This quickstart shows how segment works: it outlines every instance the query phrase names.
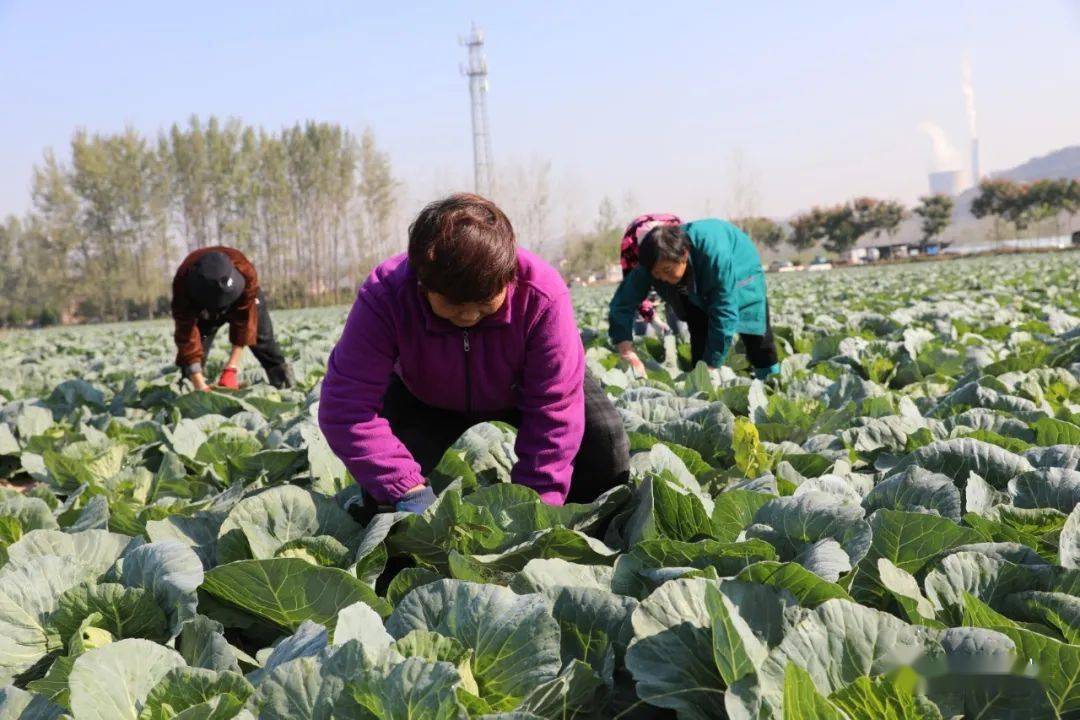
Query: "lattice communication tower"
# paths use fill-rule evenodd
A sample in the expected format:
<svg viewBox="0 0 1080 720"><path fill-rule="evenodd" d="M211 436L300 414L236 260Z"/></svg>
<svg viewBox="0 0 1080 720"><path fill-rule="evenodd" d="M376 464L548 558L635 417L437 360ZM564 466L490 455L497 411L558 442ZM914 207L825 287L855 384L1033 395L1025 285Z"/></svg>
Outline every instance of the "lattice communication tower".
<svg viewBox="0 0 1080 720"><path fill-rule="evenodd" d="M486 99L486 94L488 89L487 66L483 51L484 39L483 32L474 24L470 35L466 38L460 38L460 44L468 48L468 64L461 66L461 73L469 78L473 137L474 163L474 191L478 194L486 197L490 196L492 189L492 156Z"/></svg>

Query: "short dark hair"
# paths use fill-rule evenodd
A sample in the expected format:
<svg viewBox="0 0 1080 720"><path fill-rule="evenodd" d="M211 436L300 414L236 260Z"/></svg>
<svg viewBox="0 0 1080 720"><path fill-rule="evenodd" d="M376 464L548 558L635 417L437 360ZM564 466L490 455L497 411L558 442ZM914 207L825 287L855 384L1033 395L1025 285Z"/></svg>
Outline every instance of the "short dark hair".
<svg viewBox="0 0 1080 720"><path fill-rule="evenodd" d="M689 237L681 225L659 225L648 232L639 245L639 261L648 271L652 271L656 263L662 260L671 261L682 260L690 246Z"/></svg>
<svg viewBox="0 0 1080 720"><path fill-rule="evenodd" d="M515 279L517 272L517 249L512 225L506 215L491 201L474 194L458 193L427 205L409 227L408 260L423 287L444 296L453 303L482 302L493 298Z"/></svg>

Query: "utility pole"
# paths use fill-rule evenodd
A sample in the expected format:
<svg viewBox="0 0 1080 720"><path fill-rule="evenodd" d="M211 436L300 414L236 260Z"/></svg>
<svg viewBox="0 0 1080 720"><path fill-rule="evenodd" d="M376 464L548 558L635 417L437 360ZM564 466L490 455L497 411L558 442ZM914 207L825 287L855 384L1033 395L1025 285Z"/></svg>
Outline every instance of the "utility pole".
<svg viewBox="0 0 1080 720"><path fill-rule="evenodd" d="M474 23L470 37L459 39L460 44L468 48L468 65L461 66L461 73L469 78L473 137L474 163L474 190L477 194L489 197L492 190L492 157L486 100L486 93L488 88L487 75L487 67L483 52L484 37L482 32Z"/></svg>

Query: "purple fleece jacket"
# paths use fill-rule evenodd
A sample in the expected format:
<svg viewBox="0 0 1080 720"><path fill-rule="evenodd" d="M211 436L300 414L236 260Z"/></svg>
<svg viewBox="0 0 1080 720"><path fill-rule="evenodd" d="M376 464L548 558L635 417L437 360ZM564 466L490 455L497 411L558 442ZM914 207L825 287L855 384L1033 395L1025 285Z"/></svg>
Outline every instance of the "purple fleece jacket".
<svg viewBox="0 0 1080 720"><path fill-rule="evenodd" d="M395 372L419 401L438 408L479 415L514 409L520 410L521 420L515 448L519 460L512 471L512 481L535 489L546 504L563 505L570 486L573 464L584 432L584 352L567 287L557 272L534 254L518 248L518 274L501 309L466 331L434 315L404 254L396 256L376 267L359 291L341 337L330 356L321 392L319 424L330 446L367 493L381 503L391 503L422 480L420 468L406 447L392 434L388 421L380 416L383 397Z"/></svg>

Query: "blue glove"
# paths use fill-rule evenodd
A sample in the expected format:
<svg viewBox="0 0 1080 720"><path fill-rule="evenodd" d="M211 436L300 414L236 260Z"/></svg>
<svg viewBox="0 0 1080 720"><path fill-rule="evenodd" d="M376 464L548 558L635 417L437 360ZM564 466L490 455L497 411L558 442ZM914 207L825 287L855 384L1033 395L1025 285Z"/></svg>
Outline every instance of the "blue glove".
<svg viewBox="0 0 1080 720"><path fill-rule="evenodd" d="M430 486L424 486L422 490L403 497L395 504L395 510L399 512L408 512L419 514L425 511L436 499L436 495Z"/></svg>
<svg viewBox="0 0 1080 720"><path fill-rule="evenodd" d="M776 363L766 368L754 368L754 377L760 380L765 380L768 376L780 373L780 367L779 363Z"/></svg>

